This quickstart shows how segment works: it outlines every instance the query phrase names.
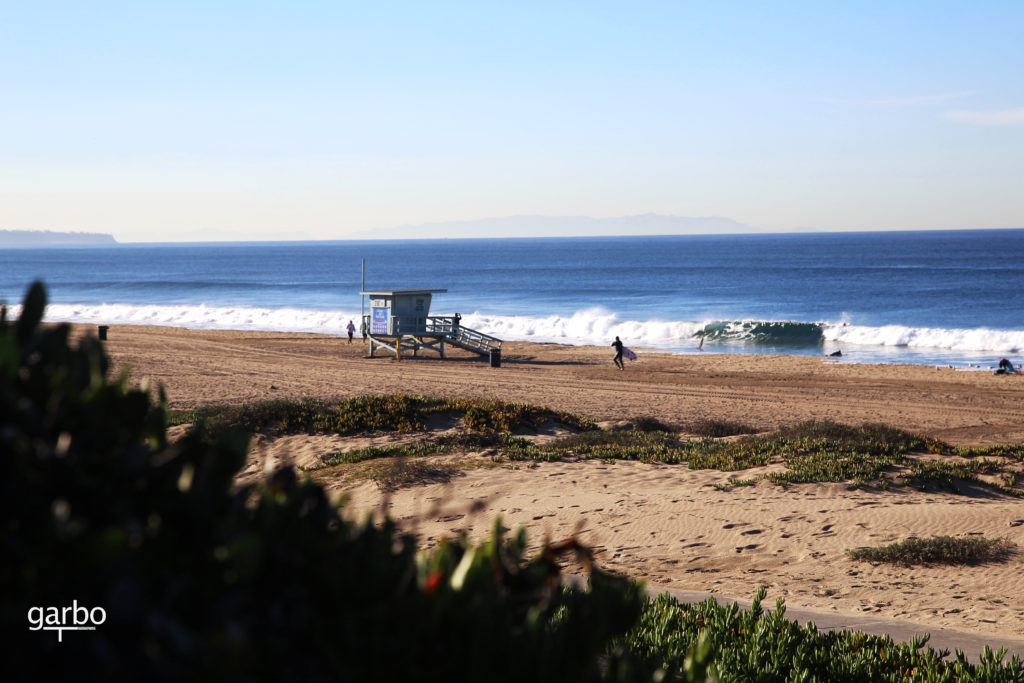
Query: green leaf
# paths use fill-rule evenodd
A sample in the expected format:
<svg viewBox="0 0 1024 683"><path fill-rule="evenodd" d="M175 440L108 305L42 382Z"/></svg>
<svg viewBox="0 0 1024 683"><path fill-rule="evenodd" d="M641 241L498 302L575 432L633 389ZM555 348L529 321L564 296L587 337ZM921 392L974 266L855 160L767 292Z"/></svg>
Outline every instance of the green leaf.
<svg viewBox="0 0 1024 683"><path fill-rule="evenodd" d="M25 297L16 330L16 337L19 344L24 347L30 339L42 320L47 302L47 297L45 288L41 282L35 281L30 287Z"/></svg>

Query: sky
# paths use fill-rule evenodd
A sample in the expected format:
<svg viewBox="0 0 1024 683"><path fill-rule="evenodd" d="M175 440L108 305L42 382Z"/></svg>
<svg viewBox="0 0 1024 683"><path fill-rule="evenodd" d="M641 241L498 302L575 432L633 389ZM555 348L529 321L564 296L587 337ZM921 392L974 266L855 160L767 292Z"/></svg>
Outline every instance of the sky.
<svg viewBox="0 0 1024 683"><path fill-rule="evenodd" d="M218 2L0 1L0 229L104 232L124 242L214 239L344 239L353 233L402 225L522 215L614 217L649 213L725 217L770 231L1024 228L1024 1L692 2L444 2Z"/></svg>

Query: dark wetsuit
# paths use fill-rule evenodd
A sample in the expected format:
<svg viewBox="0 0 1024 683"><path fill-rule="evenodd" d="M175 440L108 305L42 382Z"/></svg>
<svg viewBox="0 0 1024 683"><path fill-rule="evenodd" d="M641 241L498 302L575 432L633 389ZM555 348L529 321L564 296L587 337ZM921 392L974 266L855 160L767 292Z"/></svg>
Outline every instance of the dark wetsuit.
<svg viewBox="0 0 1024 683"><path fill-rule="evenodd" d="M616 339L611 345L616 349L616 354L613 360L616 365L621 369L624 367L623 360L623 344L620 340Z"/></svg>

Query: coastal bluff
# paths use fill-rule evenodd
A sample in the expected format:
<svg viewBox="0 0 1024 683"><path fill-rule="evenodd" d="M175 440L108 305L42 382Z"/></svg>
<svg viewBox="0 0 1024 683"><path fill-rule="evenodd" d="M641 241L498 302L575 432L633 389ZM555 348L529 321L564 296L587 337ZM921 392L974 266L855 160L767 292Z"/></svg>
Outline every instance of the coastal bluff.
<svg viewBox="0 0 1024 683"><path fill-rule="evenodd" d="M62 232L43 230L0 230L0 246L18 246L81 245L112 245L117 243L112 235L100 233L72 232Z"/></svg>

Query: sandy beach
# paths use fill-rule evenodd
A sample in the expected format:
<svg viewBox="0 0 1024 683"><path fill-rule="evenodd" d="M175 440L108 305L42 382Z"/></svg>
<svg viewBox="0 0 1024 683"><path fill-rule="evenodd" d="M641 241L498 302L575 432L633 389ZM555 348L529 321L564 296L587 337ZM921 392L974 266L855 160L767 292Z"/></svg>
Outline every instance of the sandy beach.
<svg viewBox="0 0 1024 683"><path fill-rule="evenodd" d="M579 529L582 541L598 549L602 566L655 585L749 599L760 585L767 585L769 603L782 596L789 606L902 619L936 627L1024 638L1024 550L1004 563L971 567L896 567L851 561L846 549L887 544L912 536L969 535L1009 539L1024 548L1024 501L983 489L969 489L960 495L938 490L848 490L845 484L776 485L765 481L723 492L714 486L733 477L753 477L776 466L732 473L665 465L594 461L550 463L497 463L466 468L446 481L413 486L385 494L372 482L323 481L332 493L349 495L349 509L382 509L430 544L446 534L486 535L496 514L509 529L525 524L533 540L564 537ZM505 344L500 369L475 356L455 350L446 361L429 352L397 362L386 356L367 359L364 345L325 335L201 330L148 326L112 326L106 344L116 373L130 370L132 380L164 385L171 408L244 403L273 398L334 397L397 393L490 398L536 404L583 415L612 428L648 416L676 425L707 418L745 422L762 431L811 419L849 423L882 422L962 446L1024 443L1024 377L931 366L859 365L815 357L714 354L671 355L644 351L621 372L611 364L612 349L514 342ZM376 434L348 439L341 437L255 438L245 477L259 476L266 467L280 462L314 465L322 455L352 446L392 442L396 436ZM93 334L95 328L78 326L75 334Z"/></svg>

